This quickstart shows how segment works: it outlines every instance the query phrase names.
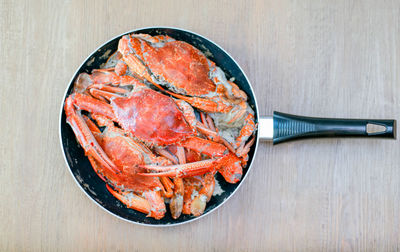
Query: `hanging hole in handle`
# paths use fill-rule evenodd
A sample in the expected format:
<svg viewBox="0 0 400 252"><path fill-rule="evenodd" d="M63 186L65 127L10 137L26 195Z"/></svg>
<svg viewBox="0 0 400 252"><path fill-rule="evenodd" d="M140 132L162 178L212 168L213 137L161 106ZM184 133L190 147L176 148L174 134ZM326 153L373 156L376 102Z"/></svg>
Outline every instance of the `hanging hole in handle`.
<svg viewBox="0 0 400 252"><path fill-rule="evenodd" d="M368 123L366 127L367 134L370 135L380 134L381 133L385 133L387 129L386 126L378 124L370 123Z"/></svg>

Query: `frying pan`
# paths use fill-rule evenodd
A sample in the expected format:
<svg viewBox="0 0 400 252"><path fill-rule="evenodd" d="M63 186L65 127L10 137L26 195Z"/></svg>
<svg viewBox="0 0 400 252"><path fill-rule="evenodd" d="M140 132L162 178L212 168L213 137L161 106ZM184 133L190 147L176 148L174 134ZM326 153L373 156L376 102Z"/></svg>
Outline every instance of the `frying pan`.
<svg viewBox="0 0 400 252"><path fill-rule="evenodd" d="M252 166L260 140L270 140L275 144L295 139L311 137L325 137L350 136L395 138L396 124L395 120L340 119L315 118L298 116L277 112L270 116L259 116L258 108L255 94L248 79L243 71L232 57L214 42L196 33L181 29L166 27L150 27L135 30L116 36L99 47L86 59L74 74L66 90L62 103L60 115L60 138L61 146L67 166L76 182L89 198L106 211L115 216L124 220L138 224L156 226L171 226L189 222L207 215L227 201L238 189L245 180ZM110 55L117 50L118 42L121 37L130 33L144 33L152 35L168 35L175 39L184 41L194 46L203 52L225 72L228 79L233 77L236 83L249 97L248 102L255 112L255 119L258 124L258 129L255 134L256 140L249 153L249 160L247 166L244 170L242 180L236 184L228 184L218 173L216 177L218 194L214 195L209 202L203 215L199 217L184 215L175 220L168 212L164 218L160 220L145 217L145 214L128 208L110 194L107 190L103 181L96 175L82 149L77 142L72 130L66 122L66 116L63 108L66 97L72 93L73 85L78 75L84 72L89 73L94 69L100 68Z"/></svg>

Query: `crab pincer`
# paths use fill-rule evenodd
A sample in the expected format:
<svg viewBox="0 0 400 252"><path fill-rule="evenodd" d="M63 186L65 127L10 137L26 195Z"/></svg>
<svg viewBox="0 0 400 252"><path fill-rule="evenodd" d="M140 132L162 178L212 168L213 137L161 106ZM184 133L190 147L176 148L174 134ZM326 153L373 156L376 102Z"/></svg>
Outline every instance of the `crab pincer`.
<svg viewBox="0 0 400 252"><path fill-rule="evenodd" d="M73 130L77 139L80 144L84 149L86 154L91 156L99 162L107 169L113 173L121 172L114 163L110 159L100 146L91 132L89 128L81 115L80 111L77 111L74 105L74 96L70 96L66 99L64 108L66 113L67 118L67 122Z"/></svg>

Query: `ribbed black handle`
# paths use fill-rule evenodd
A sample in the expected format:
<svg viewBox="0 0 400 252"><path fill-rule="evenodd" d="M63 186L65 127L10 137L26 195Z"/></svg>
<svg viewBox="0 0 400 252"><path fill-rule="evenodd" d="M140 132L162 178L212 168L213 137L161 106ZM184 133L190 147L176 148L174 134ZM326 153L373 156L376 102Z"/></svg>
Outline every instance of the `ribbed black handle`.
<svg viewBox="0 0 400 252"><path fill-rule="evenodd" d="M383 120L361 119L345 119L323 118L307 117L288 114L278 112L274 112L273 119L274 126L273 143L275 144L301 138L324 137L339 137L346 136L369 137L396 138L396 120ZM384 129L380 131L372 131L374 132L367 131L367 125L380 127Z"/></svg>

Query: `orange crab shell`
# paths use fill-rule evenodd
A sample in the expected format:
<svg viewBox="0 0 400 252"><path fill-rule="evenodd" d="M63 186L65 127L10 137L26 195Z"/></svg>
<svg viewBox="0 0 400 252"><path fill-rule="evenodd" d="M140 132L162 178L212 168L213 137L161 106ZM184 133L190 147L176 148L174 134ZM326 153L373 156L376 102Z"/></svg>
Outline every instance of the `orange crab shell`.
<svg viewBox="0 0 400 252"><path fill-rule="evenodd" d="M149 143L161 146L169 145L179 142L193 134L193 130L187 122L185 121L183 113L179 110L175 103L171 98L150 89L144 89L133 93L128 97L118 97L111 100L111 105L118 122L124 129L133 133L136 137Z"/></svg>
<svg viewBox="0 0 400 252"><path fill-rule="evenodd" d="M175 90L180 90L182 94L188 94L192 96L203 96L216 91L216 86L208 76L211 67L216 65L207 59L202 52L186 42L181 41L177 41L167 36L158 36L150 37L140 34L131 36L127 35L121 38L119 44L119 51L125 55L132 53L144 62L156 77L161 80L171 84ZM134 58L124 58L129 61ZM158 43L149 43L150 38L152 42Z"/></svg>
<svg viewBox="0 0 400 252"><path fill-rule="evenodd" d="M104 178L116 188L127 190L132 190L136 192L144 192L150 190L158 190L163 187L157 178L151 177L147 178L136 174L143 171L143 169L137 166L145 163L143 153L139 150L132 147L132 145L127 142L124 136L111 132L106 131L102 133L95 133L96 139L102 148L116 165L121 168L121 173L118 174L112 173L107 169L105 169L93 159L91 162L96 172L103 178ZM95 166L92 162L96 162Z"/></svg>

